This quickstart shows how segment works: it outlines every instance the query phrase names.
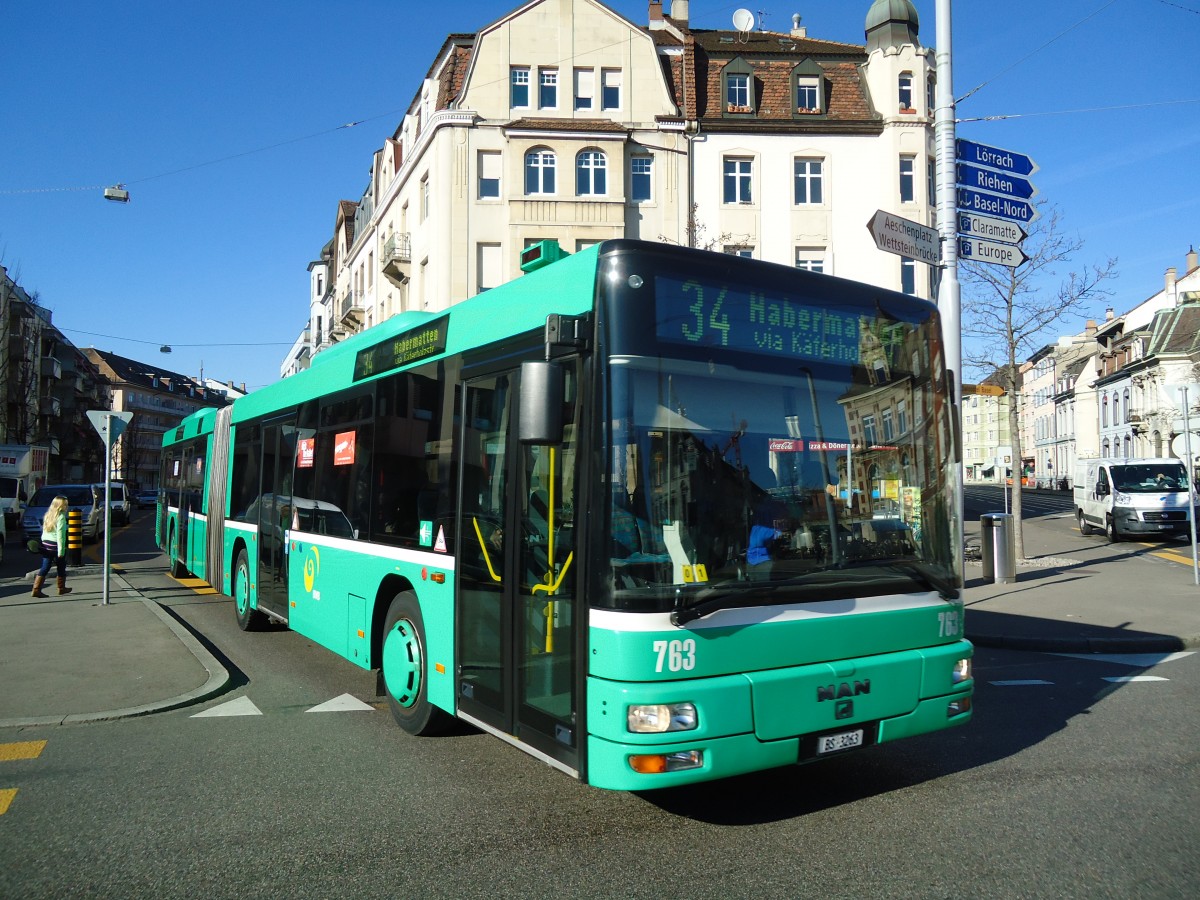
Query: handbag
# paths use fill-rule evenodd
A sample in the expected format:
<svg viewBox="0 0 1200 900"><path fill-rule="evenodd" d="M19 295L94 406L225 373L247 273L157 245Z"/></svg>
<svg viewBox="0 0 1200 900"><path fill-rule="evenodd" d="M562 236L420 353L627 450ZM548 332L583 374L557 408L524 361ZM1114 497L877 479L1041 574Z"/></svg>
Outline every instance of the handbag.
<svg viewBox="0 0 1200 900"><path fill-rule="evenodd" d="M40 540L30 538L27 542L27 548L29 552L40 555L42 551L42 545Z"/></svg>

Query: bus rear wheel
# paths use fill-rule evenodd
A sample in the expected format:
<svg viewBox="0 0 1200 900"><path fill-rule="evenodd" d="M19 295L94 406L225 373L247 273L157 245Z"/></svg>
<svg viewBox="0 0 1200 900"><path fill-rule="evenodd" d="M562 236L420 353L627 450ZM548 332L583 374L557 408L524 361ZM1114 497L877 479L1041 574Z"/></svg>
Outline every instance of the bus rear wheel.
<svg viewBox="0 0 1200 900"><path fill-rule="evenodd" d="M265 616L259 611L251 607L250 598L250 579L247 553L242 549L238 554L232 576L231 591L234 599L237 622L242 631L251 631L260 629L265 621Z"/></svg>
<svg viewBox="0 0 1200 900"><path fill-rule="evenodd" d="M167 546L170 557L170 567L169 574L175 578L183 578L188 574L185 566L179 559L179 549L177 545L175 528L172 526Z"/></svg>
<svg viewBox="0 0 1200 900"><path fill-rule="evenodd" d="M450 720L447 714L429 702L427 696L428 666L424 628L419 605L414 592L406 591L399 594L392 600L386 616L382 643L381 662L382 677L392 715L401 728L413 735L432 735L444 731Z"/></svg>

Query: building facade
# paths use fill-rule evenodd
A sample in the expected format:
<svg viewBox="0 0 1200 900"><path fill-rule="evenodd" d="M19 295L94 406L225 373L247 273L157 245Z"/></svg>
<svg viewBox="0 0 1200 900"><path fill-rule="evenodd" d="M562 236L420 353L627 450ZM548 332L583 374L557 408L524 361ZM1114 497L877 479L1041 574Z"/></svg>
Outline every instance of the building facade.
<svg viewBox="0 0 1200 900"><path fill-rule="evenodd" d="M281 365L281 376L304 369L313 356L339 340L407 309L436 311L519 276L519 253L533 242L553 238L570 253L611 237L659 240L731 252L851 278L931 298L937 289L933 268L877 250L865 225L878 209L933 225L933 53L919 44L917 13L908 0L877 0L867 9L864 46L812 39L796 20L790 32L691 29L689 2L649 0L646 26L633 23L597 0L532 0L475 33L449 35L425 75L403 120L372 158L367 185L357 199L339 202L331 239L309 267L308 319Z"/></svg>

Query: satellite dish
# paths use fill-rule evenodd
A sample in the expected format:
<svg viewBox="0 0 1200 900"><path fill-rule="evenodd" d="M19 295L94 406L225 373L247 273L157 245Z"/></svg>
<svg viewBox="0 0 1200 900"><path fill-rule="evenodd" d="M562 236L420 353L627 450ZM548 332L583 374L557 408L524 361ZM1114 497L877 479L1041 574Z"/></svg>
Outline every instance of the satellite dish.
<svg viewBox="0 0 1200 900"><path fill-rule="evenodd" d="M753 29L755 22L754 14L750 10L743 8L739 8L734 12L732 21L736 30L743 33L747 33Z"/></svg>

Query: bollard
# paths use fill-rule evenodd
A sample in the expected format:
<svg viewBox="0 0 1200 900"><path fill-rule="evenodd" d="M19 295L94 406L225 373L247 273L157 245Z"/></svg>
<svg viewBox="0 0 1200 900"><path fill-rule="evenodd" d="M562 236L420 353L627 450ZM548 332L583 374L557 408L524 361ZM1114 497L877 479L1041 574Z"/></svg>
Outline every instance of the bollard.
<svg viewBox="0 0 1200 900"><path fill-rule="evenodd" d="M1015 533L1012 527L1013 515L1005 513L987 513L980 517L982 561L984 579L993 583L1014 583L1016 578Z"/></svg>
<svg viewBox="0 0 1200 900"><path fill-rule="evenodd" d="M78 509L69 509L68 514L68 548L67 559L69 566L78 567L82 565L82 546L83 542L82 519L82 512Z"/></svg>

